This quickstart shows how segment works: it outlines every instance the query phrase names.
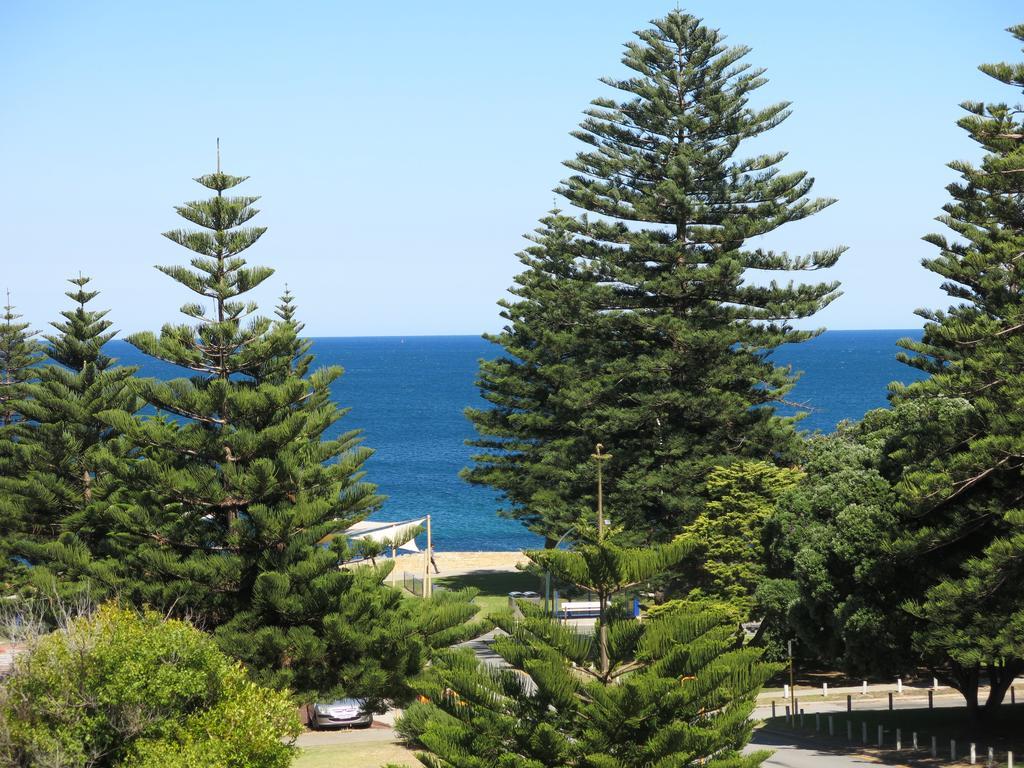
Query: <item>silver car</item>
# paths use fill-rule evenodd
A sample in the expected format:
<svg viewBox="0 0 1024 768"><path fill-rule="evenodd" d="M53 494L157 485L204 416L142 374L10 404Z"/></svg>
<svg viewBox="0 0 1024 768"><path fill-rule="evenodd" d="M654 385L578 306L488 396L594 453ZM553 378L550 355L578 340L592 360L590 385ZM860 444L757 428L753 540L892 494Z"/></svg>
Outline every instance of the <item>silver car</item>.
<svg viewBox="0 0 1024 768"><path fill-rule="evenodd" d="M373 722L373 713L366 708L366 701L362 699L347 698L326 702L320 702L313 705L310 721L310 727L315 730L330 728L355 727L370 727Z"/></svg>

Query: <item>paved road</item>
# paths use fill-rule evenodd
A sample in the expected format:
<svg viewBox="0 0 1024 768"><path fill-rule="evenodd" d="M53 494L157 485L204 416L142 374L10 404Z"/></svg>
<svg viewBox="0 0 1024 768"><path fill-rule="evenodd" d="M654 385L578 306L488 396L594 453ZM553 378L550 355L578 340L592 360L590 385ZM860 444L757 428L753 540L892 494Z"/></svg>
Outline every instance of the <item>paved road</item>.
<svg viewBox="0 0 1024 768"><path fill-rule="evenodd" d="M745 751L750 752L759 749L772 749L775 753L762 764L767 768L850 768L854 766L876 765L884 764L874 758L847 755L841 752L809 746L807 742L798 742L786 735L762 730L755 733L750 745Z"/></svg>
<svg viewBox="0 0 1024 768"><path fill-rule="evenodd" d="M397 739L397 733L388 725L376 722L373 727L356 729L348 728L317 731L306 730L297 737L296 744L301 747L361 743L394 743Z"/></svg>
<svg viewBox="0 0 1024 768"><path fill-rule="evenodd" d="M852 768L856 766L879 765L878 761L869 758L853 757L836 752L814 748L804 743L797 743L785 734L771 733L761 730L756 732L750 746L745 750L769 749L774 750L774 755L763 763L764 768ZM390 728L382 723L370 729L346 729L335 731L305 732L299 736L297 743L302 747L362 743L395 743L398 735Z"/></svg>

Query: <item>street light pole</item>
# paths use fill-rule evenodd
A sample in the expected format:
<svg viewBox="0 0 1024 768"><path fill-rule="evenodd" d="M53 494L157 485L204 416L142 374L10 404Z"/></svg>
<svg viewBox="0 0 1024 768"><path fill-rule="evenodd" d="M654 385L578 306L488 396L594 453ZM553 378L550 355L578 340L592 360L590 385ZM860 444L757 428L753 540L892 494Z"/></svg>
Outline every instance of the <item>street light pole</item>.
<svg viewBox="0 0 1024 768"><path fill-rule="evenodd" d="M611 455L606 454L602 454L603 445L599 442L596 446L596 453L591 456L597 463L597 527L598 543L603 540L605 521L603 507L603 489L602 466L603 462L611 458Z"/></svg>
<svg viewBox="0 0 1024 768"><path fill-rule="evenodd" d="M598 634L601 670L601 675L606 681L610 669L609 646L607 620L608 596L603 592L599 592L599 630ZM605 522L603 506L603 488L602 465L610 456L602 453L603 445L599 443L596 446L596 452L592 457L597 463L597 515L598 519L597 532L598 547L602 545L605 529Z"/></svg>
<svg viewBox="0 0 1024 768"><path fill-rule="evenodd" d="M795 722L796 712L796 703L794 679L794 672L793 639L787 641L787 645L789 660L790 683L791 713L794 718L793 722Z"/></svg>

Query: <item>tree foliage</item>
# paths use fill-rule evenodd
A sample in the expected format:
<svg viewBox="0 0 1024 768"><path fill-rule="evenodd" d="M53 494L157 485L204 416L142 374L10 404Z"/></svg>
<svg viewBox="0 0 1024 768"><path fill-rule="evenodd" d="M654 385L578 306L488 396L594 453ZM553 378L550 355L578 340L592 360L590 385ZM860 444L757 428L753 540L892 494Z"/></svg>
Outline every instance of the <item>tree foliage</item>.
<svg viewBox="0 0 1024 768"><path fill-rule="evenodd" d="M816 332L794 330L790 321L811 316L837 296L835 283L794 284L754 277L832 267L843 248L832 248L798 256L759 247L751 240L824 209L832 201L808 198L813 180L802 171L782 172L783 152L743 156L741 146L779 124L790 114L786 103L754 108L749 98L765 81L763 73L743 61L748 48L727 46L721 33L676 10L638 33L623 55L629 77L603 80L620 96L595 98L575 136L587 147L566 164L572 173L558 189L569 203L597 216L562 217L549 223L524 260L529 269L517 279L516 301L503 305L508 327L494 339L508 354L482 368L480 382L485 398L498 405L498 413L471 412L484 449L469 477L503 491L511 513L553 540L563 533L577 503L589 495L588 448L600 439L614 456L616 481L609 489L609 505L628 517L629 528L641 539L667 538L692 521L701 506L703 482L710 469L737 456L772 461L791 455L797 441L790 420L778 417L774 409L795 381L788 369L774 364L768 355L781 344L805 341ZM551 324L551 338L537 330Z"/></svg>
<svg viewBox="0 0 1024 768"><path fill-rule="evenodd" d="M45 353L50 363L38 367L38 380L29 384L19 406L32 426L21 434L22 471L1 481L7 498L20 505L23 531L14 540L15 549L28 567L22 576L37 592L69 598L74 591L89 588L64 569L63 560L68 550L83 547L97 555L109 550L106 527L98 527L91 514L93 502L109 491L110 473L105 469L112 461L124 457L123 446L118 445L113 430L99 415L115 407L132 414L138 406L131 381L136 368L119 366L102 349L115 335L105 310L92 310L87 306L99 293L88 289L90 278L79 276L68 281L75 287L65 294L74 302L74 308L61 312L63 319L52 324L56 332L45 336Z"/></svg>
<svg viewBox="0 0 1024 768"><path fill-rule="evenodd" d="M30 324L20 321L21 315L16 312L8 291L7 301L0 316L0 376L0 427L5 428L24 420L24 415L17 410L17 404L26 397L26 384L34 379L37 373L34 367L42 357L40 344L35 338L36 332L30 329Z"/></svg>
<svg viewBox="0 0 1024 768"><path fill-rule="evenodd" d="M919 310L926 323L922 341L903 340L903 361L931 373L930 379L892 390L895 403L916 403L922 412L955 410L955 419L926 419L893 445L888 454L899 467L898 484L909 508L890 550L895 558L915 558L926 586L905 605L916 618L914 645L926 663L948 674L972 708L977 706L977 683L984 674L992 683L985 709L997 706L1011 681L1024 670L1024 523L1024 264L1024 125L1019 108L1000 103L964 102L967 114L958 123L985 153L978 165L963 160L949 164L961 177L947 187L951 198L939 220L955 233L954 240L935 233L925 238L941 251L923 265L944 279L943 288L955 303L945 311ZM1024 86L1024 64L984 64L980 70L1019 92ZM1009 29L1017 39L1024 42L1024 24Z"/></svg>
<svg viewBox="0 0 1024 768"><path fill-rule="evenodd" d="M29 426L21 409L27 395L28 385L37 373L35 366L41 358L40 346L28 324L20 321L21 315L16 313L8 291L6 302L0 320L0 527L7 534L0 538L0 584L8 584L14 575L17 552L12 546L15 533L21 531L25 524L23 507L13 489L17 479L22 475L27 459L22 441Z"/></svg>
<svg viewBox="0 0 1024 768"><path fill-rule="evenodd" d="M781 468L764 461L740 461L727 466L714 468L707 478L706 487L709 500L694 522L684 528L683 535L696 543L696 550L689 560L684 582L691 590L690 598L713 598L732 604L744 619L752 617L755 590L765 577L764 528L779 498L799 481L802 472L792 468Z"/></svg>
<svg viewBox="0 0 1024 768"><path fill-rule="evenodd" d="M507 504L501 514L520 520L531 530L547 538L549 545L568 532L588 507L593 493L592 447L601 438L588 414L596 370L596 315L607 302L600 298L609 291L598 284L596 272L580 256L582 245L572 234L573 219L554 209L530 237L531 245L518 255L526 270L515 278L516 284L510 291L516 299L500 301L501 315L508 323L500 334L487 334L485 338L502 347L502 356L481 362L477 383L489 406L466 410L480 436L469 443L480 451L473 456L474 466L462 472L467 481L500 489Z"/></svg>
<svg viewBox="0 0 1024 768"><path fill-rule="evenodd" d="M769 624L768 631L780 640L796 635L802 653L858 674L897 672L913 666L907 617L900 607L911 583L909 563L894 563L883 549L897 519L898 496L884 472L881 445L895 429L891 412L879 411L869 414L861 424L842 423L835 434L810 439L801 466L804 474L800 482L781 495L765 526L766 576L754 593L759 612Z"/></svg>
<svg viewBox="0 0 1024 768"><path fill-rule="evenodd" d="M597 593L602 607L595 633L582 633L545 615L539 607L522 601L520 619L507 614L496 619L506 634L495 640L492 647L505 662L500 666L483 665L466 649L439 653L420 686L429 702L413 706L398 724L399 731L426 750L419 757L429 768L454 768L570 766L647 766L699 762L713 766L757 766L766 754L739 754L751 734L750 714L758 690L774 669L759 660L760 651L739 644L735 624L727 612L670 610L638 622L614 597L657 576L677 563L692 548L688 540L639 549L622 546L614 536L598 539L583 525L582 543L576 551L548 550L527 553L532 560L558 578Z"/></svg>
<svg viewBox="0 0 1024 768"><path fill-rule="evenodd" d="M388 569L339 567L348 555L343 538L329 538L379 507L382 499L364 478L363 465L372 452L361 445L359 431L340 431L338 421L346 413L330 400L330 385L342 372L339 367L315 368L289 293L284 297L276 318L262 317L248 294L272 275L271 268L247 264L245 256L266 230L251 225L257 197L226 194L246 179L217 171L196 180L214 196L180 205L176 210L191 226L164 233L169 240L191 251L188 263L157 268L196 296L181 308L188 321L133 335L127 340L149 356L189 372L188 378L136 380L135 387L147 408L138 413L124 404L112 404L97 417L128 448L124 456L107 456L112 488L89 513L106 534L102 550L80 537L63 539L53 569L134 603L189 617L214 634L223 649L247 664L259 681L303 695L367 695L377 707L386 698L407 695L406 679L419 670L426 647L413 611L403 607L399 593L383 584Z"/></svg>
<svg viewBox="0 0 1024 768"><path fill-rule="evenodd" d="M102 606L94 615L76 618L57 631L38 640L18 659L13 673L0 688L0 762L11 768L45 766L60 768L192 768L215 765L231 768L286 768L294 757L290 741L300 732L295 710L286 692L275 692L252 683L240 665L223 654L209 636L182 621L165 619L152 612L138 613L111 605Z"/></svg>

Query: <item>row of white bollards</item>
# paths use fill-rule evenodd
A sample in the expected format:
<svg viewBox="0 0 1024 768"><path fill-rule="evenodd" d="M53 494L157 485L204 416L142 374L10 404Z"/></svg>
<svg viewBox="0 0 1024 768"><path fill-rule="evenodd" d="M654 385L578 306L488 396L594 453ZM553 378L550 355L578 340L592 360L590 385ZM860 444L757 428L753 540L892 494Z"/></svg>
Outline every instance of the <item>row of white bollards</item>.
<svg viewBox="0 0 1024 768"><path fill-rule="evenodd" d="M787 699L790 697L790 685L787 683L783 683L783 694L782 698ZM903 689L902 678L896 678L896 692L902 695ZM828 682L823 682L821 688L821 693L823 697L827 697L829 690L829 686ZM862 695L868 695L868 683L865 679L862 683L861 690ZM933 688L938 690L938 681L933 678Z"/></svg>
<svg viewBox="0 0 1024 768"><path fill-rule="evenodd" d="M885 746L885 727L880 723L877 727L877 735L876 746L880 748ZM937 736L930 736L930 754L933 759L939 758ZM835 737L835 724L833 715L829 714L826 717L826 725L829 737ZM903 751L902 729L898 727L895 731L895 751ZM977 763L977 749L975 743L969 743L969 763L973 765ZM955 739L950 739L949 758L954 763L957 759L957 743ZM861 721L861 744L868 745L868 723ZM995 752L993 747L987 747L987 766L995 766ZM853 722L847 718L846 725L846 735L847 741L853 741ZM911 735L912 749L917 752L920 748L918 734L915 730ZM821 733L822 727L821 713L815 713L815 730ZM1007 754L1007 768L1014 768L1014 754L1010 750ZM799 711L801 728L803 725L804 709ZM790 710L787 706L787 716Z"/></svg>

